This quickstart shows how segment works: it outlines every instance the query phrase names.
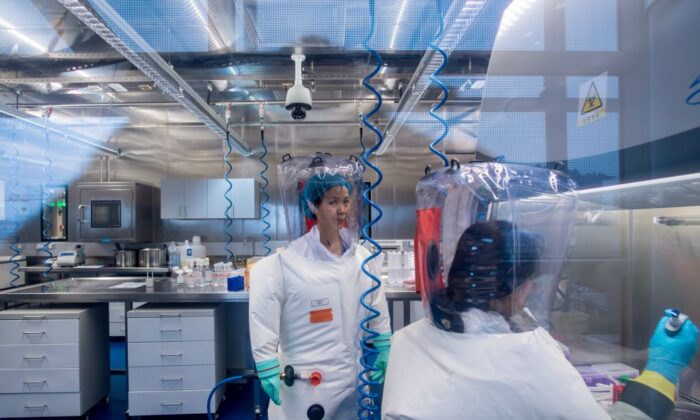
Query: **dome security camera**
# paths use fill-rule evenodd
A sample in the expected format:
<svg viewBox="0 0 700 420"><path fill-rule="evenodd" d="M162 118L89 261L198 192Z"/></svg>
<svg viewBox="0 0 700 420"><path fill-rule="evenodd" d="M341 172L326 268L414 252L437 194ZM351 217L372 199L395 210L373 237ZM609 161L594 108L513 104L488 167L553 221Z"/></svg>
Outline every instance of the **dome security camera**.
<svg viewBox="0 0 700 420"><path fill-rule="evenodd" d="M291 111L291 117L295 120L300 120L305 119L307 111L312 109L312 102L310 90L303 86L302 80L301 63L305 60L305 56L301 54L294 54L290 57L295 61L295 83L287 92L285 104L285 108Z"/></svg>

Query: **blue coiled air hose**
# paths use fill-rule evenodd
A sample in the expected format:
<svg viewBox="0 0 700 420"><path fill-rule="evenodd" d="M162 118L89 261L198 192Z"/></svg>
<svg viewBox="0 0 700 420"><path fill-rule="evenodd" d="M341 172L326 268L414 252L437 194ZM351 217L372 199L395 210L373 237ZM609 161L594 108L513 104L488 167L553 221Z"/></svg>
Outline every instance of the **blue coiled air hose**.
<svg viewBox="0 0 700 420"><path fill-rule="evenodd" d="M263 183L259 191L262 196L262 199L260 203L261 215L262 216L261 220L265 227L263 228L262 232L264 239L263 243L264 255L266 256L271 253L271 249L269 245L270 240L272 239L268 232L272 225L267 221L270 212L266 205L269 200L270 196L266 193L266 189L269 185L269 181L265 174L269 168L269 166L264 159L269 153L264 141L264 128L262 114L261 110L261 122L260 135L261 145L263 152L259 159L260 163L264 166L260 173L260 178L262 179Z"/></svg>
<svg viewBox="0 0 700 420"><path fill-rule="evenodd" d="M232 147L229 133L227 129L226 136L226 142L227 150L224 157L224 161L227 166L227 169L224 175L224 178L228 186L224 197L227 203L227 207L225 212L226 220L224 226L224 233L227 238L227 240L224 247L228 255L227 258L227 262L233 262L235 268L235 254L231 249L231 245L233 241L233 237L230 232L233 221L231 212L232 212L233 203L230 198L230 193L232 189L232 183L229 178L233 168L230 162L230 156L232 151Z"/></svg>
<svg viewBox="0 0 700 420"><path fill-rule="evenodd" d="M437 7L439 26L430 47L442 56L443 60L440 66L434 71L430 77L431 82L439 87L443 92L442 98L430 109L429 114L443 126L443 132L429 145L429 149L437 156L441 159L445 167L449 167L449 161L447 157L435 147L444 140L450 130L447 122L436 113L446 102L448 98L448 89L437 77L447 64L448 58L447 53L436 45L442 35L443 31L443 14L440 0L437 0Z"/></svg>
<svg viewBox="0 0 700 420"><path fill-rule="evenodd" d="M380 220L383 214L381 208L369 199L369 193L377 187L383 179L383 175L379 167L370 162L368 158L383 144L383 136L380 130L370 123L369 119L377 113L382 105L382 98L380 93L370 85L370 81L380 70L382 66L381 56L368 45L374 34L375 26L375 0L369 0L370 16L370 30L363 44L365 48L376 61L376 67L363 79L362 83L365 88L374 94L377 99L376 105L366 114L362 117L362 121L365 126L376 134L377 139L376 143L362 154L362 161L365 167L369 167L377 173L377 179L362 195L363 201L377 212L377 217L368 221L362 229L362 237L374 246L374 252L362 262L361 266L363 273L373 280L374 284L360 296L360 304L371 313L360 321L360 327L364 333L360 343L362 351L360 362L363 368L358 377L359 381L358 388L360 395L358 402L358 417L362 419L372 418L378 414L379 408L374 404L374 400L378 397L377 393L372 391L372 387L379 386L379 382L369 379L368 374L376 369L368 362L379 352L374 348L369 346L368 342L379 336L379 333L368 326L371 321L379 317L379 311L366 303L365 299L381 287L381 280L367 268L368 263L382 252L381 246L369 236L368 230Z"/></svg>
<svg viewBox="0 0 700 420"><path fill-rule="evenodd" d="M47 109L44 114L45 132L45 140L42 152L42 157L45 159L46 163L42 169L43 179L41 195L42 199L41 201L43 207L45 198L44 194L52 180L50 172L52 161L48 156L48 150L50 146L50 134L48 126L48 120L51 113L51 109ZM49 261L46 265L45 269L42 273L42 278L46 281L50 281L54 280L50 276L52 269L52 263L49 260L53 258L53 254L50 249L51 240L50 231L52 226L48 212L42 212L42 235L45 240L44 244L41 250L47 257L46 261ZM53 207L49 206L49 210Z"/></svg>
<svg viewBox="0 0 700 420"><path fill-rule="evenodd" d="M12 253L9 261L11 264L10 273L11 277L10 284L11 287L19 287L16 283L20 278L18 271L21 264L15 260L21 253L19 246L20 239L18 235L20 224L15 220L17 216L17 205L15 201L18 194L18 188L20 184L17 175L21 167L17 162L17 157L19 157L19 150L16 143L15 130L13 130L11 145L14 154L10 157L9 161L13 169L10 174L11 184L9 190L8 202L13 204L10 205L11 215L10 219L11 225L11 241L9 247Z"/></svg>

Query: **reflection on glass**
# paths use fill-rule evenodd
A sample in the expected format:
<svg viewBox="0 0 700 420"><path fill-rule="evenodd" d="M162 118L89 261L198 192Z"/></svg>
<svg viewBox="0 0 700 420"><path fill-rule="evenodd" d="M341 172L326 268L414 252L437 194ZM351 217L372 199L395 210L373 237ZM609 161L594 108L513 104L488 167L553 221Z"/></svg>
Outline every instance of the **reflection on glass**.
<svg viewBox="0 0 700 420"><path fill-rule="evenodd" d="M41 241L63 241L67 240L67 233L66 229L67 221L67 186L48 186L43 189L42 200L41 231Z"/></svg>

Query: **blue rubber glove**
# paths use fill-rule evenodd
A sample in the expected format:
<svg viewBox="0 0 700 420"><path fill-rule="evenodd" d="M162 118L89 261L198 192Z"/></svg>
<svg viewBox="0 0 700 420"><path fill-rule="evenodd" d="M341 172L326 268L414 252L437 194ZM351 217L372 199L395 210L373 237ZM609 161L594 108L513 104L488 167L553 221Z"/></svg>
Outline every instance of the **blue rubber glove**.
<svg viewBox="0 0 700 420"><path fill-rule="evenodd" d="M378 352L377 356L372 367L376 370L371 371L369 375L371 380L381 383L384 382L389 355L390 347L391 333L387 332L379 335L378 337L374 339L374 345Z"/></svg>
<svg viewBox="0 0 700 420"><path fill-rule="evenodd" d="M672 335L668 333L665 329L666 322L669 320L669 316L664 316L659 322L650 341L648 361L646 369L661 374L674 384L678 382L679 376L682 370L687 367L694 357L698 348L698 337L699 333L697 328L690 319L687 319L678 332Z"/></svg>
<svg viewBox="0 0 700 420"><path fill-rule="evenodd" d="M278 358L271 359L256 363L256 369L263 389L273 402L277 405L281 405L280 392L280 375L281 371Z"/></svg>

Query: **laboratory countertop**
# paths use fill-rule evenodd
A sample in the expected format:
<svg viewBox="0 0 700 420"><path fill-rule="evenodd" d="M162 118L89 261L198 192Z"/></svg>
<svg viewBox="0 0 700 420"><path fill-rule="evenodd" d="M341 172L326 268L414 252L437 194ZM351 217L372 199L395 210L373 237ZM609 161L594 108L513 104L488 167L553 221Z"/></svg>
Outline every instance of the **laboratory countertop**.
<svg viewBox="0 0 700 420"><path fill-rule="evenodd" d="M72 278L37 284L6 290L0 292L0 302L54 302L77 303L107 302L248 302L248 291L229 292L225 285L217 287L210 286L189 288L182 284L178 285L170 278L153 278L153 287L147 287L145 277L99 277L89 278ZM386 289L386 296L388 300L420 300L420 296L414 291L399 289Z"/></svg>
<svg viewBox="0 0 700 420"><path fill-rule="evenodd" d="M170 272L170 267L121 267L109 266L87 265L82 266L68 267L52 267L50 272L57 273L91 273L123 275L133 275L143 273L166 274ZM31 266L18 268L20 272L32 273L42 273L48 268L45 266Z"/></svg>

